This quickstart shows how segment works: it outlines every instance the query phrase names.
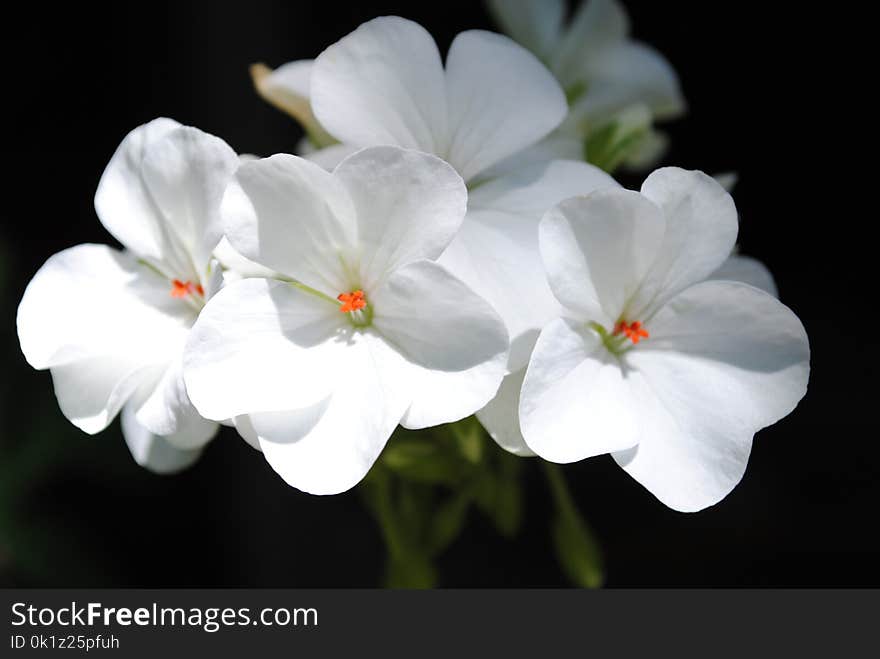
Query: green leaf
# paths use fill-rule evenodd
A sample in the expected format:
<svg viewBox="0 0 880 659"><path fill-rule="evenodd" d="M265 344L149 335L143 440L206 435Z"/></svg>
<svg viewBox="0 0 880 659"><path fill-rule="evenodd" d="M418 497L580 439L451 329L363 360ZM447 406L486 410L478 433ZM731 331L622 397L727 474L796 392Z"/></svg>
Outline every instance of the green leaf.
<svg viewBox="0 0 880 659"><path fill-rule="evenodd" d="M598 588L603 584L604 578L603 562L600 548L588 526L578 511L571 497L560 468L556 465L544 462L545 470L557 509L552 524L552 535L557 557L562 568L569 580L576 585L588 588Z"/></svg>
<svg viewBox="0 0 880 659"><path fill-rule="evenodd" d="M429 589L437 585L437 571L427 558L416 553L410 553L405 555L389 556L386 567L385 584L386 588L409 589Z"/></svg>
<svg viewBox="0 0 880 659"><path fill-rule="evenodd" d="M469 417L449 425L455 439L458 452L471 464L477 465L482 462L484 455L484 432L480 423L475 417Z"/></svg>
<svg viewBox="0 0 880 659"><path fill-rule="evenodd" d="M443 551L458 537L462 530L472 501L472 494L468 491L463 491L444 502L434 511L431 522L427 544L432 555L436 555Z"/></svg>
<svg viewBox="0 0 880 659"><path fill-rule="evenodd" d="M565 93L567 102L570 107L581 98L585 95L588 89L588 85L583 81L578 81L565 89Z"/></svg>
<svg viewBox="0 0 880 659"><path fill-rule="evenodd" d="M518 532L521 526L522 516L522 494L521 485L518 479L510 478L501 478L497 484L497 489L495 511L493 518L496 527L500 534L508 538L514 537Z"/></svg>
<svg viewBox="0 0 880 659"><path fill-rule="evenodd" d="M597 545L580 518L566 515L558 515L553 519L552 533L556 554L561 566L569 580L576 585L587 588L598 588L602 586L604 578L601 556Z"/></svg>

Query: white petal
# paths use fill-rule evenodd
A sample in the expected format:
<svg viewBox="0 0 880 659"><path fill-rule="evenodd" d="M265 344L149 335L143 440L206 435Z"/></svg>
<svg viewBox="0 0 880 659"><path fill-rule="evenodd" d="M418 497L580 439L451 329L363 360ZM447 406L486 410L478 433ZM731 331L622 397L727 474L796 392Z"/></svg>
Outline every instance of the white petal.
<svg viewBox="0 0 880 659"><path fill-rule="evenodd" d="M487 5L491 13L504 32L543 59L547 58L558 44L566 11L566 3L562 0L488 0Z"/></svg>
<svg viewBox="0 0 880 659"><path fill-rule="evenodd" d="M345 376L342 361L338 370L326 366L344 354L344 341L340 334L349 324L336 303L304 292L285 282L260 279L246 279L228 285L208 302L191 332L184 354L184 378L190 399L204 417L218 421L254 412L305 408L322 400L335 388L337 379Z"/></svg>
<svg viewBox="0 0 880 659"><path fill-rule="evenodd" d="M145 148L142 166L142 177L156 205L162 214L170 248L178 250L178 256L183 262L190 261L195 275L202 279L212 253L223 235L219 212L222 196L240 162L238 156L223 140L191 127L181 127L171 131Z"/></svg>
<svg viewBox="0 0 880 659"><path fill-rule="evenodd" d="M739 180L739 174L735 171L725 171L713 175L713 177L728 193L732 193Z"/></svg>
<svg viewBox="0 0 880 659"><path fill-rule="evenodd" d="M705 282L687 289L659 311L652 321L651 337L626 354L628 364L643 375L657 402L651 406L644 398L643 429L638 449L614 456L631 475L668 506L681 511L697 511L718 502L732 490L744 473L755 431L772 424L791 412L805 393L809 372L809 343L802 324L789 309L770 296L750 286L732 282Z"/></svg>
<svg viewBox="0 0 880 659"><path fill-rule="evenodd" d="M504 375L507 361L508 339L503 322L490 305L435 262L421 261L406 266L396 271L375 295L374 327L412 364L413 380L410 386L411 405L401 424L409 428L422 428L458 420L479 410L494 396Z"/></svg>
<svg viewBox="0 0 880 659"><path fill-rule="evenodd" d="M536 455L525 442L519 425L519 409L520 393L526 370L524 367L516 372L506 375L495 397L481 410L475 415L493 439L504 449L516 455L524 457L530 457Z"/></svg>
<svg viewBox="0 0 880 659"><path fill-rule="evenodd" d="M660 120L676 118L685 112L686 106L677 75L667 60L658 52L645 44L632 41L624 41L604 50L589 62L589 85L587 91L577 104L577 108L573 111L594 121L618 111L634 103L648 105L654 118Z"/></svg>
<svg viewBox="0 0 880 659"><path fill-rule="evenodd" d="M538 222L545 211L563 199L617 185L611 177L588 164L569 161L552 161L525 167L477 187L470 193L469 211L461 230L439 261L495 308L504 320L513 344L510 369L517 370L524 366L537 333L546 323L560 315L560 307L549 288L538 248Z"/></svg>
<svg viewBox="0 0 880 659"><path fill-rule="evenodd" d="M28 285L18 310L17 325L22 350L29 363L37 369L52 368L59 405L70 420L87 432L94 433L106 427L127 399L146 379L157 378L183 344L189 325L195 314L184 302L170 297L170 283L139 263L132 255L98 245L81 245L61 252L50 258Z"/></svg>
<svg viewBox="0 0 880 659"><path fill-rule="evenodd" d="M249 445L258 451L262 452L258 436L248 416L244 415L233 418L231 425L236 428L239 434L245 441Z"/></svg>
<svg viewBox="0 0 880 659"><path fill-rule="evenodd" d="M253 65L250 72L255 86L258 92L264 99L303 122L311 116L309 101L310 93L310 81L314 60L299 60L287 63L273 70L262 64Z"/></svg>
<svg viewBox="0 0 880 659"><path fill-rule="evenodd" d="M224 235L214 252L214 256L219 262L225 270L230 271L235 277L235 279L255 277L266 278L278 278L278 273L246 258L233 248L226 237ZM224 279L227 279L229 273L224 273Z"/></svg>
<svg viewBox="0 0 880 659"><path fill-rule="evenodd" d="M134 395L144 381L152 381L156 375L152 368L142 365L136 354L128 352L118 355L86 358L52 367L51 371L55 392L61 411L68 420L86 433L94 434L106 428L112 421L129 398Z"/></svg>
<svg viewBox="0 0 880 659"><path fill-rule="evenodd" d="M224 198L222 210L227 238L234 249L248 259L334 296L351 285L344 263L356 243L357 232L354 208L346 190L336 178L316 164L295 156L279 154L268 158L241 165Z"/></svg>
<svg viewBox="0 0 880 659"><path fill-rule="evenodd" d="M736 281L745 283L760 289L773 296L778 298L778 290L771 273L765 265L756 259L746 256L734 254L725 261L720 268L710 275L709 279L716 280Z"/></svg>
<svg viewBox="0 0 880 659"><path fill-rule="evenodd" d="M257 91L261 97L277 108L295 118L302 126L306 134L305 140L312 148L333 144L336 140L326 132L314 116L310 102L310 86L314 60L299 60L287 63L273 70L261 63L252 65L250 69L251 78Z"/></svg>
<svg viewBox="0 0 880 659"><path fill-rule="evenodd" d="M623 371L618 360L608 352L595 332L565 319L558 319L547 326L541 333L531 358L522 387L519 411L521 430L527 445L538 455L553 462L566 463L632 447L639 442L638 408L639 400L634 394L629 380L632 375Z"/></svg>
<svg viewBox="0 0 880 659"><path fill-rule="evenodd" d="M470 181L484 170L518 151L536 143L561 123L568 111L564 93L554 77L532 54L506 37L485 31L471 30L459 34L451 45L446 64L446 76L448 95L450 141L447 153L438 153L450 162L466 181Z"/></svg>
<svg viewBox="0 0 880 659"><path fill-rule="evenodd" d="M136 128L124 138L105 169L99 182L95 196L95 208L101 222L109 232L127 248L142 256L161 260L166 249L162 218L142 178L143 157L151 144L178 128L180 124L170 119L160 118Z"/></svg>
<svg viewBox="0 0 880 659"><path fill-rule="evenodd" d="M361 149L349 144L335 144L323 148L303 153L304 157L320 166L328 171L332 171L346 158Z"/></svg>
<svg viewBox="0 0 880 659"><path fill-rule="evenodd" d="M325 50L315 62L312 78L312 108L321 124L340 141L362 147L376 145L395 145L440 155L446 144L446 95L442 64L437 46L428 32L416 23L397 17L380 17L363 24L353 32Z"/></svg>
<svg viewBox="0 0 880 659"><path fill-rule="evenodd" d="M539 220L545 212L564 199L611 187L620 187L612 177L598 168L583 162L567 160L552 160L548 162L534 163L510 171L504 176L483 184L472 190L468 204L469 210L490 210L530 217Z"/></svg>
<svg viewBox="0 0 880 659"><path fill-rule="evenodd" d="M533 166L545 165L553 160L564 160L582 162L584 158L584 149L583 138L572 131L558 129L532 146L517 152L481 173L476 184L472 184L472 189L476 194L483 185L482 181L491 180Z"/></svg>
<svg viewBox="0 0 880 659"><path fill-rule="evenodd" d="M289 62L273 70L264 82L269 89L283 89L301 98L308 100L310 93L310 79L314 62L308 59Z"/></svg>
<svg viewBox="0 0 880 659"><path fill-rule="evenodd" d="M289 485L313 494L336 494L350 489L364 477L380 454L391 434L406 410L409 398L406 376L408 369L399 355L372 332L352 332L346 345L343 363L331 363L327 367L344 369L344 373L331 397L304 409L253 414L248 417L257 433L265 458Z"/></svg>
<svg viewBox="0 0 880 659"><path fill-rule="evenodd" d="M632 320L647 318L667 300L687 287L708 277L721 266L733 250L738 230L738 215L732 198L713 178L701 172L668 167L657 170L647 177L641 188L641 193L662 208L666 221L666 231L657 258L637 296L631 303Z"/></svg>
<svg viewBox="0 0 880 659"><path fill-rule="evenodd" d="M121 416L122 430L127 445L135 461L141 466L158 474L171 474L184 470L196 462L201 455L203 449L182 449L178 448L164 438L154 434L138 423L132 407L127 405L123 408Z"/></svg>
<svg viewBox="0 0 880 659"><path fill-rule="evenodd" d="M541 252L552 290L559 301L585 321L595 321L610 330L623 313L627 302L639 289L656 256L664 235L664 223L661 209L637 193L615 187L564 201L545 215L539 229Z"/></svg>
<svg viewBox="0 0 880 659"><path fill-rule="evenodd" d="M558 77L566 85L571 85L579 81L590 80L586 74L589 70L590 63L605 51L623 42L629 31L629 21L623 6L616 0L584 0L579 6L555 51L551 66Z"/></svg>
<svg viewBox="0 0 880 659"><path fill-rule="evenodd" d="M461 224L466 211L468 196L464 182L451 166L439 158L424 153L386 146L365 149L349 157L339 165L333 174L343 183L354 205L357 218L361 281L352 283L371 289L385 274L404 264L423 259L436 259L450 242Z"/></svg>
<svg viewBox="0 0 880 659"><path fill-rule="evenodd" d="M217 433L217 423L202 418L192 404L187 394L183 378L181 356L180 356L166 369L158 383L134 398L129 404L136 412L137 423L156 435L162 436L170 443L180 449L196 449L202 447Z"/></svg>

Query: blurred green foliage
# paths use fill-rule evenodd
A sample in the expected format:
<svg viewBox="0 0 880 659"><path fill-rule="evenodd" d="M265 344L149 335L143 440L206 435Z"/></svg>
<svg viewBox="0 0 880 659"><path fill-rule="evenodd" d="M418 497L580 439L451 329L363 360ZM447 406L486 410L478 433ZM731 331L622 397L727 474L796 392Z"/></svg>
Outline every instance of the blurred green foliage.
<svg viewBox="0 0 880 659"><path fill-rule="evenodd" d="M479 511L503 537L514 538L521 528L523 513L522 471L527 462L500 449L489 437L474 416L461 421L417 432L399 428L361 487L366 503L378 521L388 550L384 585L396 588L431 588L439 583L435 560L459 537L472 510ZM572 500L559 467L545 463L549 486L556 508L550 530L560 565L573 584L585 587L599 587L603 580L602 558L598 545Z"/></svg>

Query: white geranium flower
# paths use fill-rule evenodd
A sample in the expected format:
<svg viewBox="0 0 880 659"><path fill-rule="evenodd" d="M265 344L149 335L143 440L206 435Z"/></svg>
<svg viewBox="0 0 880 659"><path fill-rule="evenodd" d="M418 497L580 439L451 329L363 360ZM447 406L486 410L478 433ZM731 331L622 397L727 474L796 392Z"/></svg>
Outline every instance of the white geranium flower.
<svg viewBox="0 0 880 659"><path fill-rule="evenodd" d="M647 45L629 38L629 20L622 5L615 0L584 0L569 23L565 24L566 0L488 0L487 4L504 31L537 55L557 77L565 90L570 103L570 113L565 124L539 147L552 150L560 157L581 158L585 153L589 160L609 171L625 161L629 166L645 168L656 162L666 148L666 138L652 128L655 121L675 118L684 112L685 104L676 74L664 57Z"/></svg>
<svg viewBox="0 0 880 659"><path fill-rule="evenodd" d="M233 418L241 434L262 450L270 465L293 487L315 494L339 493L352 487L368 472L397 424L418 429L463 418L480 408L495 394L505 370L508 342L504 324L488 304L435 262L464 218L468 191L451 166L432 155L391 147L363 149L342 162L332 175L310 161L286 154L242 165L227 193L223 208L227 237L233 248L246 258L282 274L289 279L247 279L227 285L207 305L195 325L185 353L185 379L192 401L204 416L213 419Z"/></svg>
<svg viewBox="0 0 880 659"><path fill-rule="evenodd" d="M802 324L790 310L765 292L738 282L704 281L729 255L737 234L737 215L732 199L713 179L701 173L666 167L647 177L640 194L615 188L565 201L545 215L540 227L540 245L552 290L568 313L541 330L521 388L520 420L525 441L534 452L551 461L565 463L607 453L667 506L682 511L697 511L723 499L744 474L754 433L790 413L806 391L809 369L809 343Z"/></svg>
<svg viewBox="0 0 880 659"><path fill-rule="evenodd" d="M525 366L506 376L495 398L484 408L478 412L477 416L494 440L503 448L514 454L524 457L531 457L535 455L525 442L520 429L518 412L521 389L526 370ZM732 253L708 279L713 280L736 281L752 285L778 298L778 292L774 279L765 265L756 259L739 254L735 247ZM728 176L723 178L716 175L715 179L728 193L735 180ZM534 345L534 340L521 343L520 348L531 349ZM557 301L557 315L563 315L562 308ZM537 339L536 331L533 339Z"/></svg>
<svg viewBox="0 0 880 659"><path fill-rule="evenodd" d="M516 155L552 131L568 112L564 94L551 73L530 53L505 36L478 30L463 32L454 39L444 65L432 36L417 23L397 17L383 17L367 22L322 53L314 62L311 80L311 103L316 117L327 131L343 143L336 150L386 144L415 149L439 156L452 165L469 186L468 213L460 231L440 261L497 309L505 322L512 341L510 370L523 368L537 330L557 313L556 303L546 283L537 247L537 224L544 212L564 198L616 184L608 175L584 163L553 161L533 155L521 161Z"/></svg>
<svg viewBox="0 0 880 659"><path fill-rule="evenodd" d="M18 332L23 354L35 369L50 369L61 411L73 424L91 435L102 430L122 411L122 429L136 462L159 473L189 466L216 432L217 424L202 418L191 405L182 378L182 352L190 328L204 303L218 286L220 272L210 257L221 236L219 208L224 190L238 164L238 157L222 140L168 119L157 119L132 131L121 143L104 172L96 192L95 207L101 223L125 248L123 252L104 245L83 244L53 255L29 283L18 310Z"/></svg>

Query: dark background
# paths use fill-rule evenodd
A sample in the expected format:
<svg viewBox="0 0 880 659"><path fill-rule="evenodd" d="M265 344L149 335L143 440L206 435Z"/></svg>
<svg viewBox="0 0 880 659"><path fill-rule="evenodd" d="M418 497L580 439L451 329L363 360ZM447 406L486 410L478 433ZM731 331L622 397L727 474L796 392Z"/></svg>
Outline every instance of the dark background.
<svg viewBox="0 0 880 659"><path fill-rule="evenodd" d="M394 13L417 20L432 31L443 51L461 29L492 27L478 2L249 2L71 4L67 9L37 2L5 12L3 32L3 182L0 249L0 586L374 586L381 580L382 540L356 493L318 499L285 486L260 456L226 429L194 468L176 477L155 477L132 462L116 424L92 439L65 422L53 397L49 373L32 371L20 354L14 326L15 309L28 280L51 253L81 242L113 242L93 214L92 197L101 172L123 135L139 124L163 114L221 136L238 151L262 154L292 150L300 134L294 122L261 101L252 90L246 67L257 60L273 65L310 57L372 16ZM810 390L794 414L758 435L744 481L726 500L709 510L689 515L667 510L606 457L565 467L580 506L606 550L608 586L880 585L876 503L880 494L880 443L868 415L876 393L876 295L857 295L859 259L834 243L843 234L852 244L864 236L841 206L824 201L833 184L829 172L848 163L838 145L854 142L871 121L855 113L841 122L829 113L848 92L829 60L831 25L808 27L803 20L828 17L773 12L774 3L627 3L636 35L666 54L680 75L691 114L669 126L674 146L665 162L712 173L736 169L741 177L734 194L742 218L741 247L772 267L784 301L801 317L811 338L813 361ZM526 468L527 516L518 540L505 542L479 514L472 514L464 534L440 560L441 586L563 586L547 535L549 496L536 463Z"/></svg>

